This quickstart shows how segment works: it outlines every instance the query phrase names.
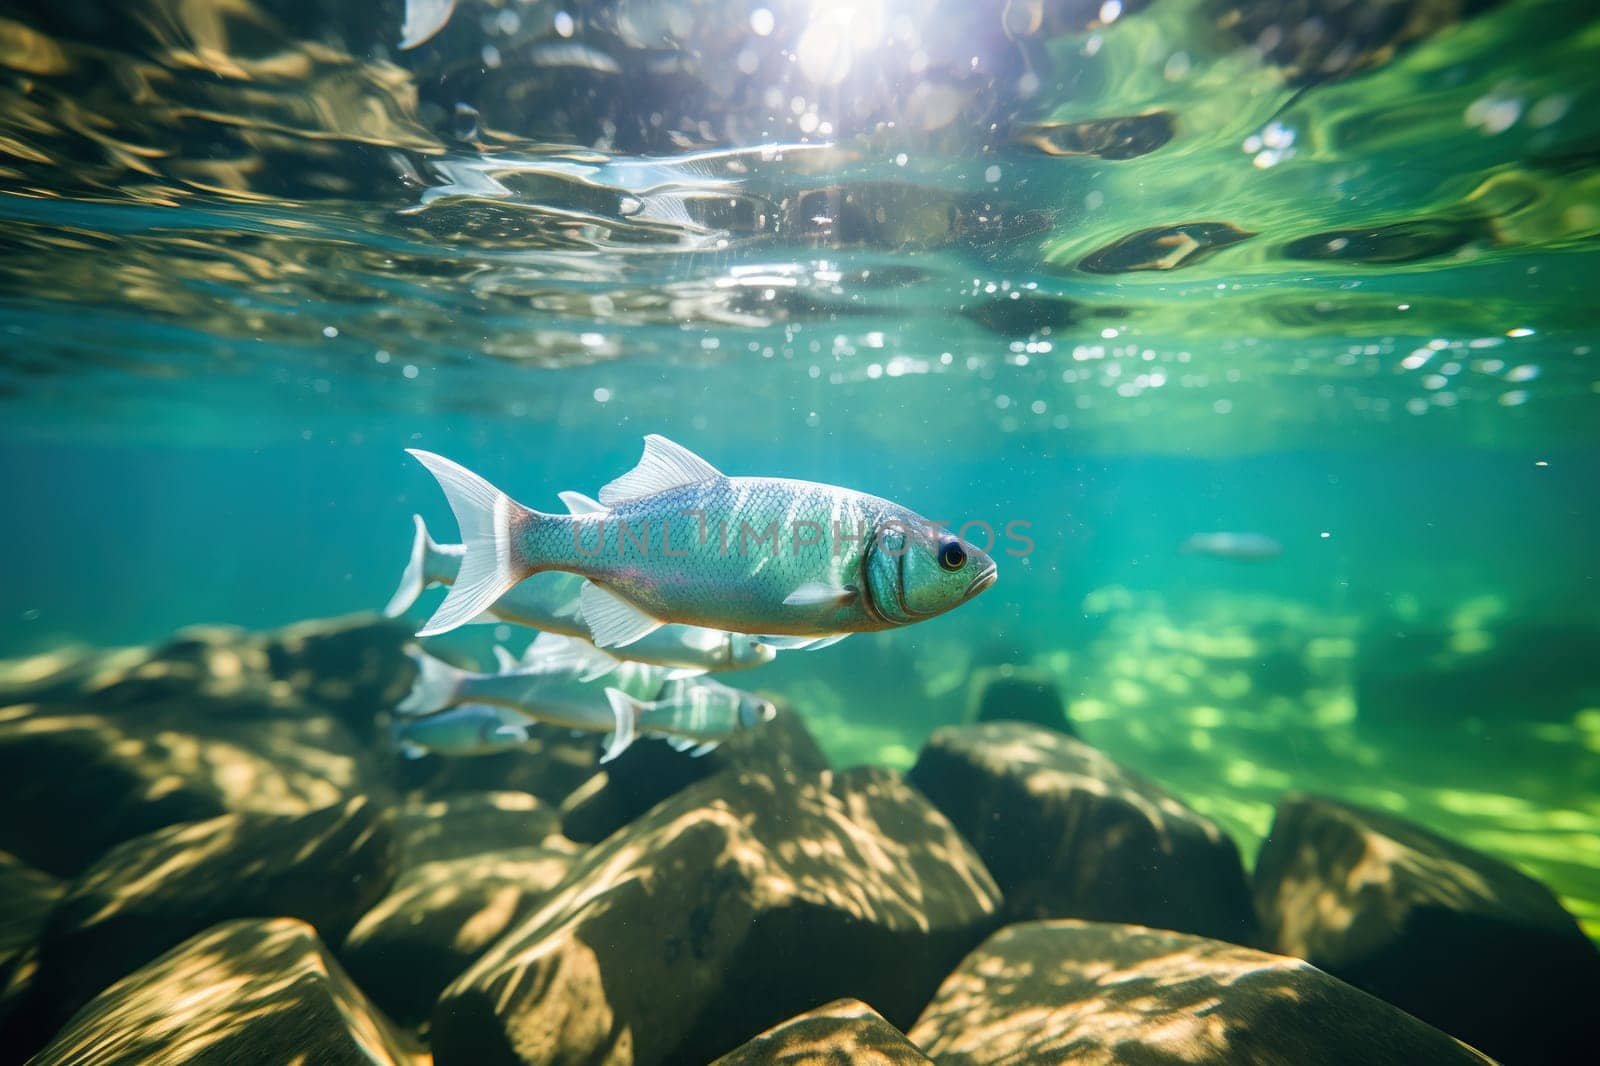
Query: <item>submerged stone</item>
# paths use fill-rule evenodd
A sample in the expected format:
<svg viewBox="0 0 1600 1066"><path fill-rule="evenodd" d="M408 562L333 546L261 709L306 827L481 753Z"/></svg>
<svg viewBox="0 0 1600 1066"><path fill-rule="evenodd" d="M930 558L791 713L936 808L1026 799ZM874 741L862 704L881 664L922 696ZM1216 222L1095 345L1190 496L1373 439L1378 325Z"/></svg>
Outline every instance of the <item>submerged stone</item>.
<svg viewBox="0 0 1600 1066"><path fill-rule="evenodd" d="M315 926L325 942L337 942L386 890L394 874L394 845L390 821L365 800L360 798L303 816L227 815L207 821L170 827L119 845L78 878L52 912L40 939L38 970L25 1009L17 1011L3 1039L7 1045L37 1047L77 1008L104 988L192 934L225 920L269 914L299 918Z"/></svg>
<svg viewBox="0 0 1600 1066"><path fill-rule="evenodd" d="M974 701L967 718L970 722L1015 721L1031 723L1072 737L1077 733L1067 715L1065 705L1055 681L1047 675L1020 674L1012 667L1003 667L978 682Z"/></svg>
<svg viewBox="0 0 1600 1066"><path fill-rule="evenodd" d="M28 816L0 820L0 846L30 863L62 877L77 874L111 846L172 824L212 818L230 811L296 815L335 804L353 794L386 791L370 753L337 721L327 714L287 717L266 706L239 704L239 713L227 716L198 713L180 704L108 713L80 706L24 705L0 709L0 806Z"/></svg>
<svg viewBox="0 0 1600 1066"><path fill-rule="evenodd" d="M304 1063L319 1066L419 1066L426 1061L350 981L309 925L289 918L237 920L216 926L189 939L108 988L75 1015L62 1032L32 1061L37 1066L142 1066L149 1063Z"/></svg>
<svg viewBox="0 0 1600 1066"><path fill-rule="evenodd" d="M525 847L425 862L402 872L389 893L358 921L338 953L362 988L393 1017L407 1025L425 1022L440 992L498 938L524 918L565 878L576 858L572 851Z"/></svg>
<svg viewBox="0 0 1600 1066"><path fill-rule="evenodd" d="M64 891L60 881L0 851L0 927L0 1031L4 1030L9 1013L26 998L38 960L34 945L49 912Z"/></svg>
<svg viewBox="0 0 1600 1066"><path fill-rule="evenodd" d="M536 797L524 792L504 790L449 795L434 799L414 797L395 811L395 829L402 864L406 867L469 857L482 853L536 846L561 833L558 813Z"/></svg>
<svg viewBox="0 0 1600 1066"><path fill-rule="evenodd" d="M799 1066L803 1064L853 1066L931 1066L932 1061L868 1005L857 1000L841 999L797 1016L770 1029L716 1060L711 1066Z"/></svg>
<svg viewBox="0 0 1600 1066"><path fill-rule="evenodd" d="M974 950L948 978L907 1035L941 1066L977 1066L1074 1064L1231 1066L1238 1063L1278 1063L1299 1066L1394 1066L1482 1064L1490 1061L1451 1037L1301 961L1214 940L1135 926L1074 921L1047 921L1007 926Z"/></svg>
<svg viewBox="0 0 1600 1066"><path fill-rule="evenodd" d="M872 1003L892 1024L907 1025L945 972L998 921L999 893L977 857L944 817L889 771L823 772L784 778L738 769L692 785L585 853L562 888L445 990L433 1015L432 1042L438 1066L575 1062L635 1064L706 1062L742 1040L819 1003L848 995Z"/></svg>
<svg viewBox="0 0 1600 1066"><path fill-rule="evenodd" d="M1235 843L1214 824L1150 782L1125 769L1094 748L1059 733L1025 723L995 722L938 729L925 745L908 777L974 845L1005 894L1009 918L1071 917L1137 923L1249 943L1255 934L1249 889Z"/></svg>
<svg viewBox="0 0 1600 1066"><path fill-rule="evenodd" d="M1257 862L1254 891L1266 941L1275 950L1302 958L1509 1063L1570 1062L1573 1048L1600 1046L1600 1025L1593 1006L1600 1001L1600 953L1548 889L1510 866L1396 817L1323 798L1298 795L1283 800Z"/></svg>
<svg viewBox="0 0 1600 1066"><path fill-rule="evenodd" d="M690 784L722 772L744 770L776 776L792 773L814 773L828 769L830 764L798 714L781 706L775 719L734 733L715 750L699 758L677 751L658 740L641 739L568 797L561 809L563 831L571 839L583 842L598 842Z"/></svg>
<svg viewBox="0 0 1600 1066"><path fill-rule="evenodd" d="M1089 273L1108 274L1150 270L1172 270L1197 264L1215 252L1253 237L1254 233L1221 221L1201 221L1148 228L1125 236L1085 256L1078 264L1078 269Z"/></svg>

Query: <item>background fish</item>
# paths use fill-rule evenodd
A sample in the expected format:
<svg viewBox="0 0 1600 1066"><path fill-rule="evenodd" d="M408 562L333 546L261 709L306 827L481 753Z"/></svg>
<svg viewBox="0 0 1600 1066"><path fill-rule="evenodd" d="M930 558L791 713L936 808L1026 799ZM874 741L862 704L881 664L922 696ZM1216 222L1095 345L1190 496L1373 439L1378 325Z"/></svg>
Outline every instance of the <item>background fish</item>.
<svg viewBox="0 0 1600 1066"><path fill-rule="evenodd" d="M445 755L469 755L486 754L522 745L530 739L529 728L535 720L512 708L485 704L468 704L423 717L394 719L390 728L391 738L397 749L407 758L417 758L429 753Z"/></svg>
<svg viewBox="0 0 1600 1066"><path fill-rule="evenodd" d="M614 710L618 736L626 729L664 739L675 749L700 757L714 749L736 729L752 727L775 718L776 710L772 702L706 677L668 682L654 700L643 700L615 688L607 688L606 695Z"/></svg>
<svg viewBox="0 0 1600 1066"><path fill-rule="evenodd" d="M605 512L565 516L545 514L523 507L467 469L432 453L411 450L440 482L461 529L466 553L452 589L419 636L445 632L469 620L528 574L559 569L589 578L580 591L581 612L597 646L625 646L671 621L752 633L822 637L906 625L952 609L994 582L997 568L988 556L898 504L849 489L789 479L726 477L704 460L661 436L651 435L639 465L601 490ZM645 534L642 547L619 534L624 529Z"/></svg>
<svg viewBox="0 0 1600 1066"><path fill-rule="evenodd" d="M1179 548L1180 552L1187 554L1202 554L1221 558L1251 561L1271 559L1280 556L1283 549L1278 541L1262 534L1243 532L1213 532L1193 534Z"/></svg>

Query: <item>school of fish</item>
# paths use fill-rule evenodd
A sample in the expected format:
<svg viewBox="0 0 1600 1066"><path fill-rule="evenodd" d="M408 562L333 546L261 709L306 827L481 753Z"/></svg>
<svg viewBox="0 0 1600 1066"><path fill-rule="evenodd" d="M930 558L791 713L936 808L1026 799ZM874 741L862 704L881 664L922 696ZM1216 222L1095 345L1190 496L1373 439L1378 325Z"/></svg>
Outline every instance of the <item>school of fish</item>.
<svg viewBox="0 0 1600 1066"><path fill-rule="evenodd" d="M559 494L568 513L552 515L527 508L467 469L430 452L410 451L436 478L458 523L462 544L436 544L418 515L411 559L385 613L399 616L431 585L445 585L448 593L417 636L433 636L473 622L499 621L541 631L521 658L497 647L498 671L489 675L462 670L419 650L411 653L419 671L411 693L396 709L391 735L402 754L480 754L526 743L538 723L607 735L603 762L615 758L639 736L657 736L693 755L705 754L733 732L773 718L773 704L704 676L763 665L780 650L819 649L853 634L914 624L959 606L994 584L997 566L987 554L902 506L855 490L794 479L726 476L699 456L661 436L650 435L638 466L600 489L598 500L571 491Z"/></svg>

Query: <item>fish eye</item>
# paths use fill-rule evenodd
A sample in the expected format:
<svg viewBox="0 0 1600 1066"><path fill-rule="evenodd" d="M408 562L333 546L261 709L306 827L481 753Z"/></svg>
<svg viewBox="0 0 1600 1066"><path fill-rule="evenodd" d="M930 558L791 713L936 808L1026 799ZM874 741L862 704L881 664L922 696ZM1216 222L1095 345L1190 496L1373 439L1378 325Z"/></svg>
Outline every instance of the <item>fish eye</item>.
<svg viewBox="0 0 1600 1066"><path fill-rule="evenodd" d="M944 570L952 572L959 571L965 564L967 560L966 552L958 540L952 538L947 540L941 545L938 555L939 564Z"/></svg>

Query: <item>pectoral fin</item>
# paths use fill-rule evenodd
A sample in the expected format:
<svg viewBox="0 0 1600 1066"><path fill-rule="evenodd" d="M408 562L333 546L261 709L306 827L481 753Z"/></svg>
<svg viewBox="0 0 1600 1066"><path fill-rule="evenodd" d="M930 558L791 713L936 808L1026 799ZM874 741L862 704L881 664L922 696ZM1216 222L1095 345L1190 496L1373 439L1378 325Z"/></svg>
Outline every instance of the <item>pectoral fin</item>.
<svg viewBox="0 0 1600 1066"><path fill-rule="evenodd" d="M590 630L592 643L601 648L621 647L634 642L661 627L663 623L592 582L585 582L580 591L582 617Z"/></svg>
<svg viewBox="0 0 1600 1066"><path fill-rule="evenodd" d="M844 606L854 601L858 593L856 588L822 582L808 582L795 589L782 602L787 606Z"/></svg>

